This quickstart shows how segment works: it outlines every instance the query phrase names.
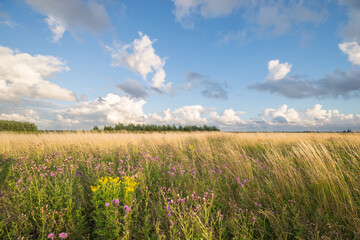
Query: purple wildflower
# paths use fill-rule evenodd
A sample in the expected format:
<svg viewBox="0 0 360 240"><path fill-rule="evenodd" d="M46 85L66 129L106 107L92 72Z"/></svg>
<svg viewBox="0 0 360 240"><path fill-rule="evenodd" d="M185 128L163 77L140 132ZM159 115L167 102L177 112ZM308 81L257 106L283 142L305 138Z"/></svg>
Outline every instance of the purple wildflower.
<svg viewBox="0 0 360 240"><path fill-rule="evenodd" d="M107 206L105 207L109 207L110 205L111 204L107 202L105 205Z"/></svg>
<svg viewBox="0 0 360 240"><path fill-rule="evenodd" d="M129 206L125 205L124 207L125 211L130 212L131 212L131 208Z"/></svg>
<svg viewBox="0 0 360 240"><path fill-rule="evenodd" d="M59 238L64 239L65 239L69 236L68 235L67 233L60 233L59 236Z"/></svg>
<svg viewBox="0 0 360 240"><path fill-rule="evenodd" d="M50 233L47 237L47 238L52 239L56 236L55 235L54 233Z"/></svg>

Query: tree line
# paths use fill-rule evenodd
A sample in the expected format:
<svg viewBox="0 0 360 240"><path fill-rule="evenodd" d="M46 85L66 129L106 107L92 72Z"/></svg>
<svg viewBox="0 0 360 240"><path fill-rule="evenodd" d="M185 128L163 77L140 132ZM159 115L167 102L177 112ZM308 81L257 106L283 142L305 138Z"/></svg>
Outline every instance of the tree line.
<svg viewBox="0 0 360 240"><path fill-rule="evenodd" d="M36 131L38 130L37 126L33 123L25 122L14 121L4 120L0 120L0 131Z"/></svg>
<svg viewBox="0 0 360 240"><path fill-rule="evenodd" d="M110 125L108 127L106 124L102 130L107 131L119 131L123 130L130 131L147 131L151 132L158 131L156 132L167 131L183 131L187 132L196 131L221 131L215 126L206 126L208 125L199 126L193 125L189 126L185 126L179 125L180 126L172 125L158 125L152 124L148 125L132 124L125 125L121 123L119 123L114 126L114 127ZM94 126L93 130L101 130L98 126Z"/></svg>

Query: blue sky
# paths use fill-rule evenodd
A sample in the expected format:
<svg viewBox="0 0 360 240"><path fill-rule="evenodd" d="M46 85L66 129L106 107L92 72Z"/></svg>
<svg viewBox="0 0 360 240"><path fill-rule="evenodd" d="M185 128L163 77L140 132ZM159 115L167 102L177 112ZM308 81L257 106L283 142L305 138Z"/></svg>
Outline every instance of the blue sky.
<svg viewBox="0 0 360 240"><path fill-rule="evenodd" d="M104 0L100 1L74 0L4 0L0 6L0 119L35 122L41 129L90 129L95 125L123 123L148 124L217 125L223 130L242 131L288 131L319 130L326 131L351 129L360 131L360 24L360 3L356 0L328 0L320 1L298 0L260 0L256 1L234 0L162 0L156 1L142 0L130 1Z"/></svg>

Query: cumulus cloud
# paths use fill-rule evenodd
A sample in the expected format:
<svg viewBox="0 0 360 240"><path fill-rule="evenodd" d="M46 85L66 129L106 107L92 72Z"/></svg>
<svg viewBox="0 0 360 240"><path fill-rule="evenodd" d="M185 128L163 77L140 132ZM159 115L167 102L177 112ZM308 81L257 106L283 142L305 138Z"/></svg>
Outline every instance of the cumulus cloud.
<svg viewBox="0 0 360 240"><path fill-rule="evenodd" d="M182 86L190 90L195 89L199 87L201 89L201 93L204 97L218 99L228 99L228 86L226 82L222 83L214 80L209 79L209 77L193 71L189 71L185 72L185 76L186 74L185 84Z"/></svg>
<svg viewBox="0 0 360 240"><path fill-rule="evenodd" d="M144 98L148 96L147 89L139 82L135 80L130 78L126 78L125 80L126 81L121 84L117 84L116 87L120 89L131 97L136 98Z"/></svg>
<svg viewBox="0 0 360 240"><path fill-rule="evenodd" d="M120 122L125 124L134 123L134 124L141 123L145 123L146 119L146 116L143 112L143 107L146 102L143 100L135 100L127 96L120 96L116 94L110 93L105 97L99 97L92 101L88 101L79 103L67 109L59 111L57 118L64 121L78 121L90 126L96 124L115 124Z"/></svg>
<svg viewBox="0 0 360 240"><path fill-rule="evenodd" d="M268 62L268 69L269 73L267 77L268 80L279 80L284 78L290 71L292 67L292 65L287 62L283 63L279 63L281 62L277 59L278 60L272 60Z"/></svg>
<svg viewBox="0 0 360 240"><path fill-rule="evenodd" d="M26 53L19 53L8 48L0 46L0 101L20 101L22 97L54 99L69 101L75 101L76 97L74 93L47 80L54 77L55 73L69 70L65 63L56 57L51 56L37 55L33 56Z"/></svg>
<svg viewBox="0 0 360 240"><path fill-rule="evenodd" d="M226 131L309 131L313 130L326 131L339 131L350 129L360 131L360 114L344 114L335 109L324 109L322 105L318 104L306 109L294 109L285 104L274 108L265 108L256 118L247 118L245 112L236 110L229 108L220 113L213 108L207 108L200 105L183 106L176 109L168 109L159 113L153 113L145 114L143 108L146 103L144 100L138 100L125 96L121 96L111 93L106 96L97 98L93 101L81 102L69 107L58 110L51 110L52 114L48 114L49 111L42 111L42 116L47 116L50 120L40 118L38 112L32 109L15 111L8 109L8 113L0 113L0 119L22 121L34 122L42 129L90 129L95 125L102 125L122 123L127 124L150 124L215 125Z"/></svg>
<svg viewBox="0 0 360 240"><path fill-rule="evenodd" d="M273 109L269 108L264 110L263 114L265 118L270 118L272 123L299 123L300 121L299 115L296 111L296 110L292 108L288 108L288 106L284 104L285 105L283 105L276 109Z"/></svg>
<svg viewBox="0 0 360 240"><path fill-rule="evenodd" d="M41 119L38 114L38 112L32 109L26 109L28 110L24 110L19 113L1 113L0 115L0 119L3 120L10 120L15 121L28 122L38 124L45 126L50 124L52 121L44 119Z"/></svg>
<svg viewBox="0 0 360 240"><path fill-rule="evenodd" d="M219 126L221 130L237 131L241 130L246 131L299 131L322 130L329 131L333 130L337 131L350 128L354 130L360 130L360 115L347 114L343 114L336 110L324 110L322 105L316 104L312 107L305 109L296 110L284 104L276 108L265 108L257 118L247 119L242 119L241 116L245 115L245 112L228 109L219 114L213 109L208 108L198 105L190 106L186 106L173 110L168 109L159 114L148 114L147 123L168 124L197 125L203 125L203 124Z"/></svg>
<svg viewBox="0 0 360 240"><path fill-rule="evenodd" d="M205 108L200 105L195 105L191 106L184 106L180 108L173 110L168 109L162 112L160 115L155 113L151 114L149 114L148 121L158 123L174 124L189 125L200 125L207 124L208 122L207 118L204 116L212 109Z"/></svg>
<svg viewBox="0 0 360 240"><path fill-rule="evenodd" d="M48 17L45 20L53 34L53 41L56 42L60 40L66 30L73 32L79 30L83 30L98 34L102 32L109 27L109 22L110 22L105 9L102 5L94 1L72 0L64 0L60 1L56 0L25 0L33 9Z"/></svg>
<svg viewBox="0 0 360 240"><path fill-rule="evenodd" d="M58 120L63 123L76 124L80 123L80 121L75 119L67 119L65 118L61 115L57 115L57 120Z"/></svg>
<svg viewBox="0 0 360 240"><path fill-rule="evenodd" d="M264 109L262 116L262 125L267 126L271 126L275 129L281 129L275 127L283 127L283 129L304 130L340 130L344 130L348 128L352 128L359 129L360 119L360 115L358 114L354 116L353 114L343 114L336 110L325 110L322 105L316 104L312 107L304 110L300 110L296 111L295 109L291 108L284 104L276 109Z"/></svg>
<svg viewBox="0 0 360 240"><path fill-rule="evenodd" d="M245 113L246 112L238 111L236 112L235 110L231 109L225 109L219 116L216 111L210 112L209 117L210 120L213 124L223 126L221 125L234 126L239 125L243 125L247 123L247 121L242 120L240 117L240 115L244 115Z"/></svg>
<svg viewBox="0 0 360 240"><path fill-rule="evenodd" d="M172 83L165 83L166 74L163 68L165 64L165 58L161 58L155 53L155 49L153 47L153 42L147 35L143 35L140 31L139 33L140 38L135 40L130 44L123 45L116 48L117 49L112 49L111 54L112 60L113 58L112 66L120 66L125 67L131 70L136 73L139 73L145 81L148 75L152 73L152 78L151 87L155 90L162 92L170 92L171 90Z"/></svg>
<svg viewBox="0 0 360 240"><path fill-rule="evenodd" d="M354 65L360 65L360 48L359 44L355 41L351 41L353 42L345 42L341 43L338 45L341 51L348 55L348 60Z"/></svg>
<svg viewBox="0 0 360 240"><path fill-rule="evenodd" d="M303 77L297 75L293 75L288 77L286 76L288 69L290 72L291 64L289 69L285 67L282 71L273 71L276 73L280 73L276 76L280 78L275 81L267 81L260 83L254 83L247 87L250 89L278 94L288 98L297 99L314 97L319 98L336 98L341 97L345 99L360 96L360 70L353 68L345 72L340 70L337 70L332 73L325 75L325 77L315 80L309 80ZM271 72L269 67L269 77Z"/></svg>

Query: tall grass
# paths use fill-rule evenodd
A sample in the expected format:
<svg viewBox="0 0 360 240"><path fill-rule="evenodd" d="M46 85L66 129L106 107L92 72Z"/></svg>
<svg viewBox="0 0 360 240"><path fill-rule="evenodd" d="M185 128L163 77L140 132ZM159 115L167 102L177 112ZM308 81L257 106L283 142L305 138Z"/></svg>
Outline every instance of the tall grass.
<svg viewBox="0 0 360 240"><path fill-rule="evenodd" d="M22 134L0 133L0 233L1 239L41 239L54 238L85 239L360 239L360 134L270 133L160 133L144 134L72 133Z"/></svg>

